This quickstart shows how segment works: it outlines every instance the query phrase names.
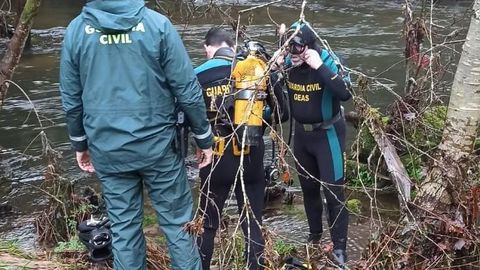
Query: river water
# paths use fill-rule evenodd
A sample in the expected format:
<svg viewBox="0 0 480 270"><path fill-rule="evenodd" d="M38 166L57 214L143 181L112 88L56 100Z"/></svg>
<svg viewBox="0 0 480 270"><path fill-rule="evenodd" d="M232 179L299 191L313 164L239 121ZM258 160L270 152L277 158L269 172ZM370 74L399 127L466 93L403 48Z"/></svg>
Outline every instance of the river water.
<svg viewBox="0 0 480 270"><path fill-rule="evenodd" d="M30 247L34 244L32 219L45 205L48 199L38 188L43 179L44 161L41 156L42 143L37 136L41 130L36 117L32 112L34 106L38 112L45 131L54 148L63 155L62 162L64 176L77 181L77 187L96 184L94 177L80 172L75 163L69 144L58 89L59 53L65 25L80 12L82 1L72 0L44 0L39 14L35 22L32 39L33 47L25 52L15 73L14 80L32 100L32 105L17 87L11 86L0 116L0 204L7 203L13 206L14 215L7 217L0 216L0 231L2 238L19 239L23 247ZM404 79L402 24L402 6L405 1L366 1L344 0L334 1L309 1L305 15L323 38L327 39L331 47L346 58L349 66L371 76L379 76L391 80L387 84L400 93ZM195 18L187 26L177 25L194 65L198 65L204 60L201 42L206 31L215 24L224 23L220 16L207 15L205 17ZM281 211L278 207L267 216L265 222L274 231L301 242L305 239L308 229L305 219L300 215L290 215ZM253 12L251 17L243 16L241 22L247 22L246 32L253 38L269 41L275 41L275 25L270 19L265 8ZM471 1L439 1L435 6L435 24L445 24L453 17L462 17L467 7L471 6ZM290 23L298 19L301 1L284 1L269 8L270 16L277 22ZM352 217L350 229L352 239L349 248L353 249L354 257L358 257L370 232L369 224ZM383 108L394 98L384 90L378 90L370 94L370 102L375 106ZM235 11L255 5L265 3L261 1L225 1L236 6L231 9ZM178 6L171 1L163 4L178 18ZM384 200L386 210L395 206ZM355 134L354 129L349 129L350 140ZM364 208L369 208L370 203L366 198ZM190 170L190 175L195 176L195 170ZM347 103L346 110L351 109L351 104ZM266 45L272 50L274 45Z"/></svg>

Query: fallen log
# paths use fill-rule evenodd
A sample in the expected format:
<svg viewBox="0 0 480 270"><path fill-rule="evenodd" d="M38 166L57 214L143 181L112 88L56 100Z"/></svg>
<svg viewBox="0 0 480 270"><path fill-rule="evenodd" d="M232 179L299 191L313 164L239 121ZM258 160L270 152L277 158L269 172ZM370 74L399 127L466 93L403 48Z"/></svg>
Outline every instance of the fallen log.
<svg viewBox="0 0 480 270"><path fill-rule="evenodd" d="M395 146L392 144L385 131L379 114L360 96L355 96L354 101L355 109L360 119L363 119L364 123L368 128L378 146L385 161L386 166L391 178L395 185L398 191L398 195L401 209L403 211L407 209L407 204L411 199L410 195L412 182L409 177L407 172L397 153ZM368 85L368 79L365 77L360 77L358 83L360 92L363 92Z"/></svg>

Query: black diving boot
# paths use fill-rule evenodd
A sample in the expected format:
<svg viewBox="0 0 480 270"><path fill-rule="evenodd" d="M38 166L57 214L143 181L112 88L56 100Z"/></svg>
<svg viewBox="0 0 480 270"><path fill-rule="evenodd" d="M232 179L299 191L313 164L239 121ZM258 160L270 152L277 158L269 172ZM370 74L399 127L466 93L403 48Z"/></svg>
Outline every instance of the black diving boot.
<svg viewBox="0 0 480 270"><path fill-rule="evenodd" d="M307 240L308 244L319 245L322 237L322 234L320 233L310 233Z"/></svg>
<svg viewBox="0 0 480 270"><path fill-rule="evenodd" d="M334 264L341 269L345 269L346 265L347 258L346 251L342 249L335 249L332 254Z"/></svg>

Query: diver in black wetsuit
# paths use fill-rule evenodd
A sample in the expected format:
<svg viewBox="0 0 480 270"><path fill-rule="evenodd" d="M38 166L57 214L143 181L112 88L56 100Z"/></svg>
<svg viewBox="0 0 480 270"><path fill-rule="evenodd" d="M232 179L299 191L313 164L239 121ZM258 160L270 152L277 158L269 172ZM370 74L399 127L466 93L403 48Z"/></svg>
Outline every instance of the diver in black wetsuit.
<svg viewBox="0 0 480 270"><path fill-rule="evenodd" d="M251 210L248 222L244 210L244 199L238 171L240 160L238 142L227 142L234 136L233 141L237 139L233 134L233 103L230 99L232 92L231 76L232 62L236 56L233 48L234 44L229 34L221 28L211 28L206 35L204 47L208 60L194 70L203 89L204 98L207 106L207 114L217 141L214 158L212 164L200 170L201 186L201 197L200 208L205 211L204 232L197 240L199 246L204 270L209 270L214 247L214 238L221 221L221 214L228 195L233 185L240 215L241 224L245 237L245 245L247 263L249 270L262 269L262 255L264 248L264 240L261 229L262 221L262 211L264 207L265 173L263 162L264 152L264 143L260 135L258 145L249 147L249 153L244 156L243 178L245 183L245 189ZM281 87L273 87L281 112L286 110ZM267 102L272 107L272 103L268 97ZM288 120L283 117L283 121Z"/></svg>
<svg viewBox="0 0 480 270"><path fill-rule="evenodd" d="M348 212L345 206L344 181L345 122L340 102L349 100L351 95L342 76L337 73L338 69L331 54L316 43L316 36L306 24L301 24L299 33L291 41L289 45L289 53L286 58L280 56L274 66L277 68L284 64L289 67L287 74L287 84L290 100L292 116L295 120L294 155L298 161L297 167L300 182L304 197L304 205L310 230L308 242L316 243L320 241L322 233L322 214L323 206L320 191L323 184L324 195L327 202L328 220L331 236L334 246L334 258L339 266L344 266L346 259L346 248L348 225ZM296 28L295 23L290 30Z"/></svg>

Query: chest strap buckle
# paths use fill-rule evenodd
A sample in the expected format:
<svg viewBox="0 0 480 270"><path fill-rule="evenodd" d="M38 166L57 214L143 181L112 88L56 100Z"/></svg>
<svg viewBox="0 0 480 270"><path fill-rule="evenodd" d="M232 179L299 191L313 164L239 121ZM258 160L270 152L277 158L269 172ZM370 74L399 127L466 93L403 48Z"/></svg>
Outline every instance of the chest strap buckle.
<svg viewBox="0 0 480 270"><path fill-rule="evenodd" d="M213 154L216 156L223 156L225 148L225 138L217 136L214 136L214 141Z"/></svg>
<svg viewBox="0 0 480 270"><path fill-rule="evenodd" d="M242 152L242 147L240 146L236 137L234 137L232 141L233 145L233 155L236 156L241 156ZM248 155L250 152L250 146L244 146L243 149L243 153L244 155Z"/></svg>

